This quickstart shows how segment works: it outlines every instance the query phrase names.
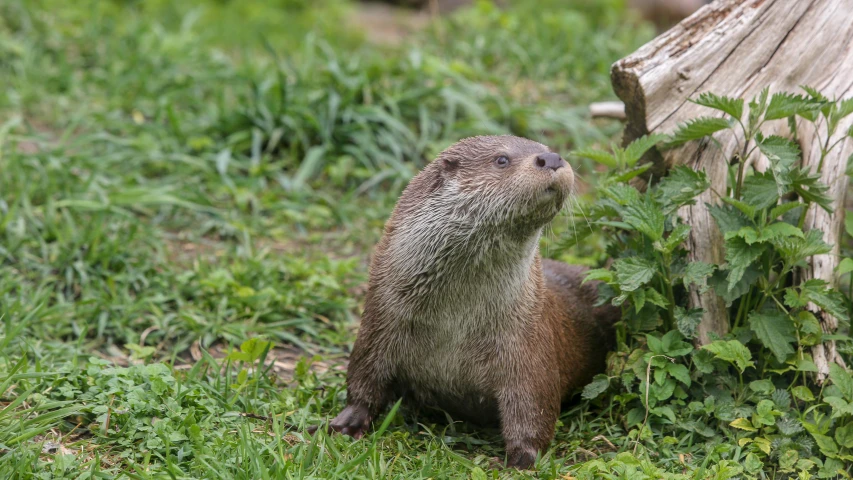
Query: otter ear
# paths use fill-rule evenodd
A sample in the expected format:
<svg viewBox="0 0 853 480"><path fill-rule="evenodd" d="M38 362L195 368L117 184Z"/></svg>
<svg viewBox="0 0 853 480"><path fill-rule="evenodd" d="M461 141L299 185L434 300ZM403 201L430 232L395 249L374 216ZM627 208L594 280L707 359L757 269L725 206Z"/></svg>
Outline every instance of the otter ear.
<svg viewBox="0 0 853 480"><path fill-rule="evenodd" d="M444 171L453 172L459 168L459 161L457 158L449 157L445 157L442 161L442 166Z"/></svg>

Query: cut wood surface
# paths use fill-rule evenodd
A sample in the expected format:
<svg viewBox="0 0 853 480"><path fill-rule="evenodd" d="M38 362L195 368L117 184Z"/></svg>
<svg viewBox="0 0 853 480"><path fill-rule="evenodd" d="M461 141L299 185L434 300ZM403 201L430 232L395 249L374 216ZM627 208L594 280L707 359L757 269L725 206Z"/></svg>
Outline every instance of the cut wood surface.
<svg viewBox="0 0 853 480"><path fill-rule="evenodd" d="M768 86L772 94L779 91L802 92L798 86L810 85L829 97L848 98L853 92L853 0L719 0L702 8L676 26L612 66L612 80L615 91L625 104L627 119L624 142L628 142L650 132L669 133L686 120L718 113L687 101L704 92L749 99ZM718 202L711 190L724 191L726 184L726 166L741 139L727 132L715 135L723 148L717 148L706 142L692 142L676 149L648 154L647 159L655 163L652 173L657 177L673 165L684 164L706 172L712 187L692 205L679 212L692 228L687 244L690 260L720 264L724 262L722 237L705 204ZM832 253L815 257L813 263L803 274L805 278L819 278L832 281L838 261L838 246L843 220L843 203L847 182L844 172L847 159L853 149L853 142L846 140L825 159L821 180L828 185L835 208L831 214L812 206L805 227L822 230L826 242L836 246ZM712 290L702 294L695 290L691 292L691 307L703 307L706 312L698 330L698 341L703 344L726 332L729 325L725 303ZM820 156L820 146L812 129L800 121L798 136L804 155L804 163L816 167ZM841 362L831 341L812 350L819 369L818 379L825 378L831 361ZM789 134L785 119L765 125L764 134ZM838 322L821 312L819 317L826 332L833 332ZM820 134L824 135L824 125L820 124Z"/></svg>

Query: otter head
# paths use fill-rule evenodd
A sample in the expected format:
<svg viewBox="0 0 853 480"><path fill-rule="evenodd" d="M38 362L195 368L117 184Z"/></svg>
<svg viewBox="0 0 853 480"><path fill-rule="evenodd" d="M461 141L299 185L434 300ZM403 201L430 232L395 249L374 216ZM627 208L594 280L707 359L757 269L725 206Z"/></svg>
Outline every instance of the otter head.
<svg viewBox="0 0 853 480"><path fill-rule="evenodd" d="M435 161L442 177L443 195L454 202L453 213L477 224L523 235L533 234L554 218L563 206L573 189L574 175L571 167L561 156L540 143L514 136L479 136L461 140L441 153Z"/></svg>

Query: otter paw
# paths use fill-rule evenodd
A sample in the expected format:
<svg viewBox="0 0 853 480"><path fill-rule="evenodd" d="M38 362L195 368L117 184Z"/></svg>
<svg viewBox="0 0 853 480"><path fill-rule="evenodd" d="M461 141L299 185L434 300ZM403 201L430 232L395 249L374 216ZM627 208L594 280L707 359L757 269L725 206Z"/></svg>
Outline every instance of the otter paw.
<svg viewBox="0 0 853 480"><path fill-rule="evenodd" d="M370 425L372 418L366 406L352 405L348 405L338 416L333 419L330 425L330 429L334 431L349 435L356 439L360 439L366 432Z"/></svg>
<svg viewBox="0 0 853 480"><path fill-rule="evenodd" d="M538 453L537 449L529 445L525 446L519 445L507 446L507 467L513 467L521 469L528 469L532 467L536 459Z"/></svg>

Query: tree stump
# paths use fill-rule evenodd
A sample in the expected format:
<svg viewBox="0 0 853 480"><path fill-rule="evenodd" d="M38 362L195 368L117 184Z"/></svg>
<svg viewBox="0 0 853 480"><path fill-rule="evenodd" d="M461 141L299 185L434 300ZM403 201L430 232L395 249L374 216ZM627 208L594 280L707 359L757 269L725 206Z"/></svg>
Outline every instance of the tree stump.
<svg viewBox="0 0 853 480"><path fill-rule="evenodd" d="M626 143L647 133L671 133L679 124L696 117L714 115L714 111L687 101L704 92L750 99L768 86L772 93L779 91L801 92L800 85L812 86L829 97L843 98L853 96L853 0L718 0L701 9L633 54L615 63L612 69L612 81L615 92L624 101L627 118L624 139ZM843 204L847 183L845 173L846 161L853 148L853 142L846 140L823 161L822 180L830 189L834 210L830 215L813 204L807 215L806 228L822 230L826 243L836 246L831 254L816 256L802 278L819 278L833 283L844 212ZM695 141L666 152L652 151L645 159L655 164L651 170L656 178L672 166L684 164L706 172L714 190L725 190L727 165L740 139L732 135L716 135L722 150ZM685 208L679 213L692 228L687 244L690 260L721 264L724 258L723 239L705 204L717 202L710 190L697 199L696 205ZM716 335L724 335L729 327L726 304L711 290L704 293L694 290L689 293L691 306L706 310L698 330L698 342L705 345ZM798 136L805 165L816 166L820 156L820 146L814 131L803 122L798 122ZM812 353L822 382L828 373L830 363L841 361L831 340L814 348ZM825 332L835 332L838 321L813 306ZM784 120L765 127L765 134L790 135Z"/></svg>

